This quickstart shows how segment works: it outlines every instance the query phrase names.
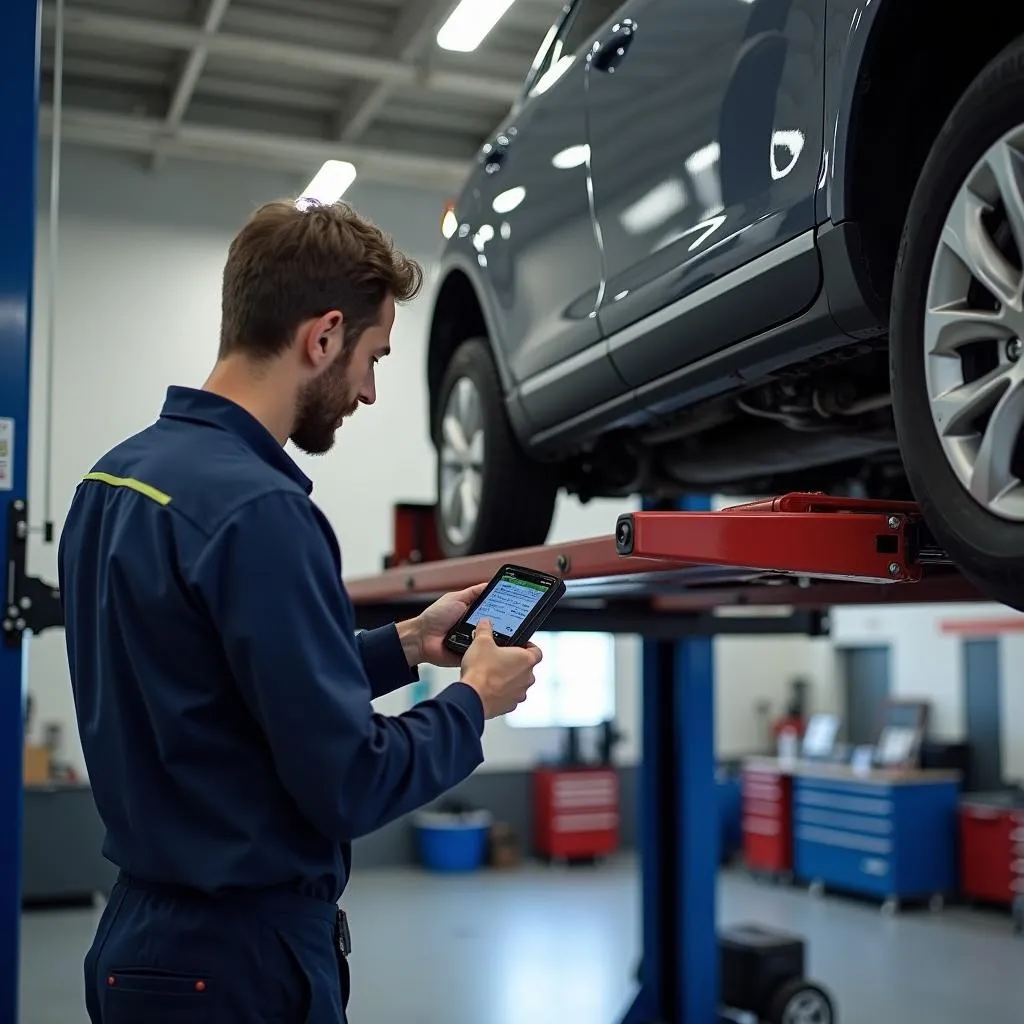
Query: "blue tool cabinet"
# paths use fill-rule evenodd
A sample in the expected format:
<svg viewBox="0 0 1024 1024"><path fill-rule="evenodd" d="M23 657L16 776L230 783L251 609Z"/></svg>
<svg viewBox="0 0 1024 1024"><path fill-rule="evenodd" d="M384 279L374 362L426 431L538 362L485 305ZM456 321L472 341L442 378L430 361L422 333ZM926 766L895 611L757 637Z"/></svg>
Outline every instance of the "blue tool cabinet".
<svg viewBox="0 0 1024 1024"><path fill-rule="evenodd" d="M940 898L955 891L957 884L957 812L960 784L956 773L923 771L906 773L875 772L861 778L848 769L817 772L798 769L794 781L794 869L798 879L845 891L877 897L894 906L901 900Z"/></svg>

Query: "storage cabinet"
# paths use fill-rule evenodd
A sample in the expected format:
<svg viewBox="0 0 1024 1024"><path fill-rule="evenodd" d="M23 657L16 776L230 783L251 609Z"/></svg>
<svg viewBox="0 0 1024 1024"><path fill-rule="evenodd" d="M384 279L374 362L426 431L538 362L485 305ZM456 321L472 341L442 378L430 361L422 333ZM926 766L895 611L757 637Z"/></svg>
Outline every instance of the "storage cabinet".
<svg viewBox="0 0 1024 1024"><path fill-rule="evenodd" d="M749 869L784 875L791 873L793 868L792 779L790 774L767 763L751 762L744 766L742 777L742 819L744 860Z"/></svg>
<svg viewBox="0 0 1024 1024"><path fill-rule="evenodd" d="M893 905L898 901L944 896L956 890L958 777L945 772L878 772L861 779L848 770L845 775L799 774L794 781L794 871L799 879L847 891L878 897Z"/></svg>
<svg viewBox="0 0 1024 1024"><path fill-rule="evenodd" d="M1010 906L1016 896L1024 893L1024 808L1009 806L1006 800L995 794L991 799L981 796L962 802L959 814L961 857L961 890L966 898Z"/></svg>
<svg viewBox="0 0 1024 1024"><path fill-rule="evenodd" d="M537 769L533 775L534 845L537 853L548 858L585 859L611 854L619 846L619 781L617 773L611 769Z"/></svg>

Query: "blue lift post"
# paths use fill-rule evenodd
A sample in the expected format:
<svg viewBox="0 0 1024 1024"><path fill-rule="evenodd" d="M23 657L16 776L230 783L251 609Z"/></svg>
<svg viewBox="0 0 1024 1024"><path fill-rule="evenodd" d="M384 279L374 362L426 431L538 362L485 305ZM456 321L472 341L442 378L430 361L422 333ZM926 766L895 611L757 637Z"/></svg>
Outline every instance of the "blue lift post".
<svg viewBox="0 0 1024 1024"><path fill-rule="evenodd" d="M3 202L0 206L0 513L0 564L4 567L5 597L9 599L10 525L15 502L27 500L31 308L34 262L40 33L40 4L31 0L15 0L5 8L4 29L0 36L0 108L5 116L3 158L0 162ZM0 876L3 886L0 908L0 1021L18 1021L19 952L23 786L24 675L22 646L0 643L0 821ZM1 618L9 618L12 610L6 601Z"/></svg>
<svg viewBox="0 0 1024 1024"><path fill-rule="evenodd" d="M672 641L645 641L643 645L642 688L642 763L639 771L643 957L640 969L640 990L622 1024L715 1024L719 1011L719 965L716 920L716 898L719 851L719 812L715 773L714 669L712 636L694 636ZM707 498L690 498L674 507L681 511L708 511L712 506Z"/></svg>

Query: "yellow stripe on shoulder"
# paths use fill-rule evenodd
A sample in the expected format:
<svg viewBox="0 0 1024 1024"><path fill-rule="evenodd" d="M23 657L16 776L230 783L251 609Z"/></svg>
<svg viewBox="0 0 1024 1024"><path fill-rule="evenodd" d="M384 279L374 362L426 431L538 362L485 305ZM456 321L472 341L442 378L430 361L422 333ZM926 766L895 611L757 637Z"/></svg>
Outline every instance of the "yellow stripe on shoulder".
<svg viewBox="0 0 1024 1024"><path fill-rule="evenodd" d="M148 484L133 478L116 476L103 472L90 472L84 476L83 480L99 482L115 487L123 487L134 491L162 505L167 505L172 501L171 496Z"/></svg>

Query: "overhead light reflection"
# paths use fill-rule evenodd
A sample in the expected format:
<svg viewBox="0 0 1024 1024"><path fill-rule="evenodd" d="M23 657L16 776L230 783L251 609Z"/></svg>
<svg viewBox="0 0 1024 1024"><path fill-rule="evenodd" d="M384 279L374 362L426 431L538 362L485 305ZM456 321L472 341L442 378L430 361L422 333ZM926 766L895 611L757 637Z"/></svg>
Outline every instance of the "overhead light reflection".
<svg viewBox="0 0 1024 1024"><path fill-rule="evenodd" d="M687 229L671 231L658 241L653 249L657 251L691 236L696 235L696 237L687 248L687 252L693 252L706 242L726 221L726 214L720 214L707 218Z"/></svg>
<svg viewBox="0 0 1024 1024"><path fill-rule="evenodd" d="M693 152L685 161L685 166L691 177L694 190L704 210L704 217L712 217L723 209L720 183L717 168L720 158L720 144L715 140Z"/></svg>
<svg viewBox="0 0 1024 1024"><path fill-rule="evenodd" d="M477 251L482 253L486 244L494 238L494 228L488 222L480 226L474 235L472 241L473 246Z"/></svg>
<svg viewBox="0 0 1024 1024"><path fill-rule="evenodd" d="M575 54L567 54L559 57L540 77L531 89L531 95L538 95L547 91L556 84L572 65L575 59Z"/></svg>
<svg viewBox="0 0 1024 1024"><path fill-rule="evenodd" d="M642 234L662 224L686 207L689 198L684 182L678 178L669 178L656 186L621 212L619 216L620 223L627 232L634 235Z"/></svg>
<svg viewBox="0 0 1024 1024"><path fill-rule="evenodd" d="M557 169L571 169L586 164L589 158L590 148L588 144L579 144L567 147L554 154L551 163Z"/></svg>
<svg viewBox="0 0 1024 1024"><path fill-rule="evenodd" d="M804 147L805 141L804 132L797 130L776 130L772 136L770 154L771 173L773 180L779 180L790 174L797 162ZM778 157L784 154L782 165L778 162Z"/></svg>
<svg viewBox="0 0 1024 1024"><path fill-rule="evenodd" d="M525 198L526 192L525 188L521 186L515 186L496 195L492 201L492 209L499 214L506 214L517 208L521 204Z"/></svg>

